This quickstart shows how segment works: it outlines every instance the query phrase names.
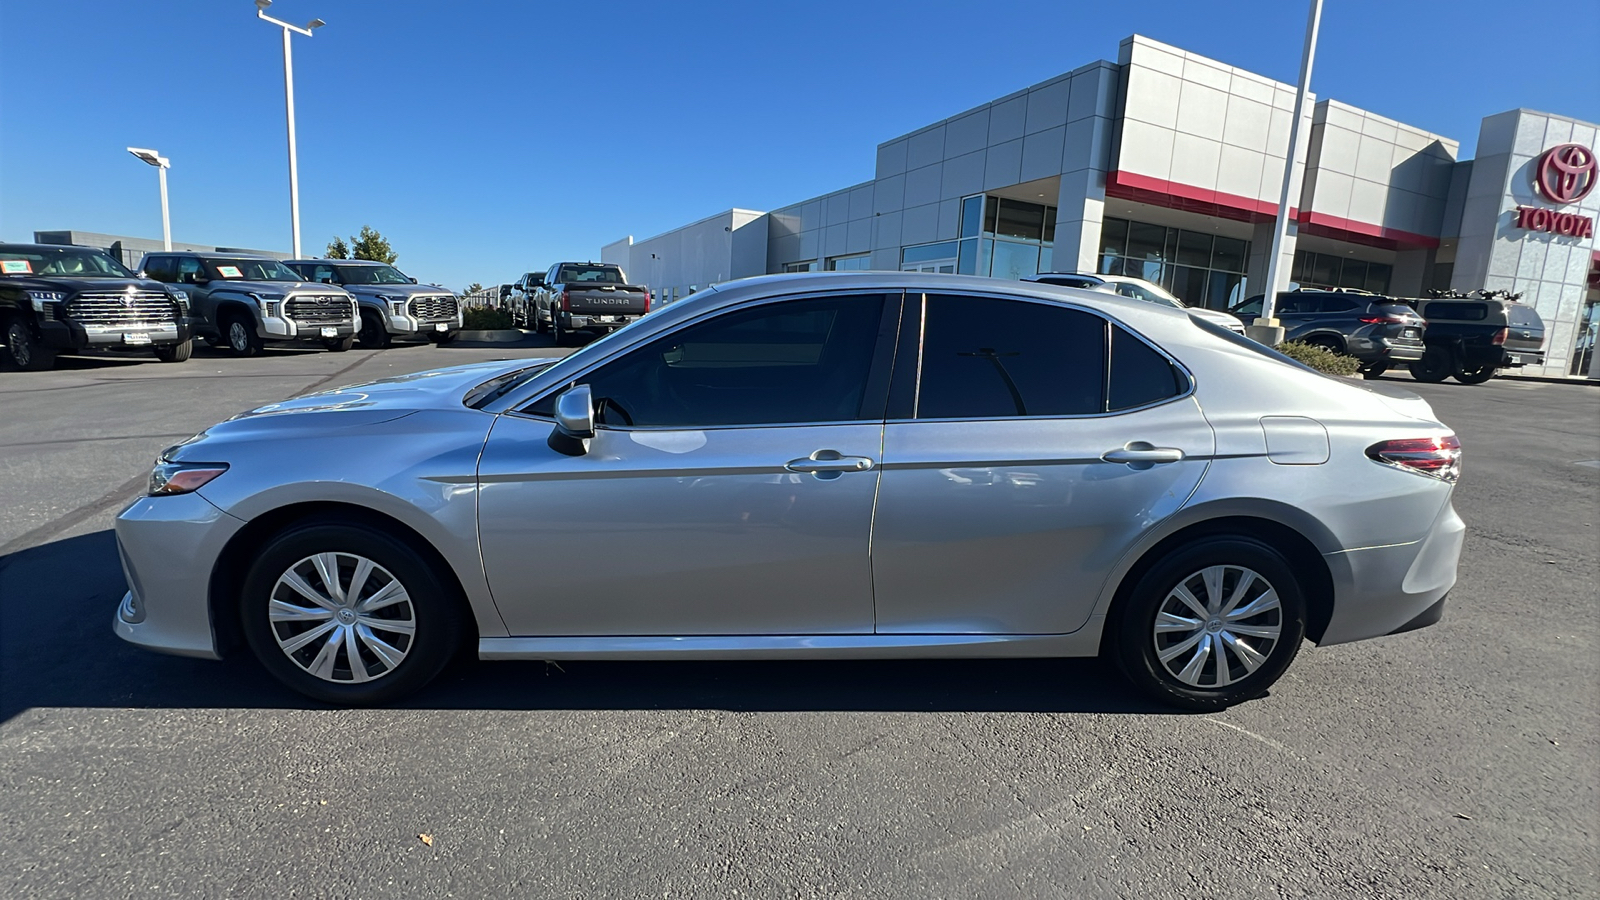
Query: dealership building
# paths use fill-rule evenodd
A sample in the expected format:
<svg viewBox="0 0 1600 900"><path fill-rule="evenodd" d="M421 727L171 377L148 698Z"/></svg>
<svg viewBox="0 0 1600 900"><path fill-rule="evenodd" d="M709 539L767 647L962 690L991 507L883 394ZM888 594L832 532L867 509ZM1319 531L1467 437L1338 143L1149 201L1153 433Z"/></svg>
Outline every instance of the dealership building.
<svg viewBox="0 0 1600 900"><path fill-rule="evenodd" d="M963 273L1017 279L1048 270L1127 274L1160 283L1191 304L1225 308L1259 291L1266 277L1296 88L1135 34L1121 42L1116 62L1095 62L877 145L875 178L769 212L735 208L637 242L631 236L603 247L602 255L669 301L723 280L767 273L860 269ZM1559 115L1518 108L1482 119L1475 160L1459 160L1459 142L1326 98L1305 110L1304 181L1282 250L1293 282L1306 287L1346 287L1411 298L1435 290L1510 290L1536 308L1547 324L1546 366L1526 368L1528 374L1600 378L1593 351L1600 300L1600 255L1594 235L1597 125Z"/></svg>

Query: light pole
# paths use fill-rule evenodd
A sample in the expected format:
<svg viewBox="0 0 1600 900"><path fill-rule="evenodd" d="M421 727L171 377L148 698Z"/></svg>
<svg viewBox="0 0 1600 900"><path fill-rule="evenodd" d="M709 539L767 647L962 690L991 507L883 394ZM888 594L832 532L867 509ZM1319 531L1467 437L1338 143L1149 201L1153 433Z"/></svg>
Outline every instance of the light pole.
<svg viewBox="0 0 1600 900"><path fill-rule="evenodd" d="M1282 245L1286 238L1291 195L1303 181L1295 177L1295 165L1299 155L1304 107L1307 99L1319 28L1322 0L1312 0L1310 9L1297 94L1289 138L1283 185L1270 250L1267 275L1260 316L1247 331L1251 337L1274 346L1282 341L1284 332L1275 317L1276 295L1282 282Z"/></svg>
<svg viewBox="0 0 1600 900"><path fill-rule="evenodd" d="M167 251L172 249L169 214L167 180L166 173L170 165L170 160L159 155L158 150L130 147L127 151L141 160L158 169L159 175L163 230L163 249Z"/></svg>
<svg viewBox="0 0 1600 900"><path fill-rule="evenodd" d="M313 19L304 27L295 26L266 15L266 9L272 4L272 0L255 0L259 18L282 28L283 41L287 123L293 256L298 259L301 255L297 160L295 130L294 101L291 42L291 31L311 38L314 30L326 24L322 19Z"/></svg>

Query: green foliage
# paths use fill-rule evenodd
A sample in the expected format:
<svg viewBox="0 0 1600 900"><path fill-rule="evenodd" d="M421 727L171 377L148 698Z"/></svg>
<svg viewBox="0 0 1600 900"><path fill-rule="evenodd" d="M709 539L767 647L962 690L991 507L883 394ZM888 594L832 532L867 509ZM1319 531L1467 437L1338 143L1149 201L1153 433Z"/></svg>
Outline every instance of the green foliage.
<svg viewBox="0 0 1600 900"><path fill-rule="evenodd" d="M331 259L349 259L349 247L342 238L335 236L331 242L327 245L324 258Z"/></svg>
<svg viewBox="0 0 1600 900"><path fill-rule="evenodd" d="M351 258L358 260L366 260L392 264L396 262L398 257L387 240L379 232L364 224L359 235L351 238Z"/></svg>
<svg viewBox="0 0 1600 900"><path fill-rule="evenodd" d="M1338 376L1352 376L1360 369L1360 362L1354 357L1337 353L1326 348L1299 342L1286 342L1274 348L1280 352L1323 373Z"/></svg>
<svg viewBox="0 0 1600 900"><path fill-rule="evenodd" d="M462 292L462 296L471 295L483 290L483 285L475 282L468 285Z"/></svg>
<svg viewBox="0 0 1600 900"><path fill-rule="evenodd" d="M473 307L463 310L463 330L494 330L513 329L513 325L509 312L502 310L483 307Z"/></svg>

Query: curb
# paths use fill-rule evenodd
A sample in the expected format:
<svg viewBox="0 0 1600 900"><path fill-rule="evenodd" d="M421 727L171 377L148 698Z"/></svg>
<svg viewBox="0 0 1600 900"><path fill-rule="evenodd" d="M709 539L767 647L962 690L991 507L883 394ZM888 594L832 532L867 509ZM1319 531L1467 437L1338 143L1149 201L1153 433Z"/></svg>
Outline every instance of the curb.
<svg viewBox="0 0 1600 900"><path fill-rule="evenodd" d="M456 333L456 339L465 341L495 343L511 343L520 342L526 335L519 329L496 329L494 330L461 330Z"/></svg>

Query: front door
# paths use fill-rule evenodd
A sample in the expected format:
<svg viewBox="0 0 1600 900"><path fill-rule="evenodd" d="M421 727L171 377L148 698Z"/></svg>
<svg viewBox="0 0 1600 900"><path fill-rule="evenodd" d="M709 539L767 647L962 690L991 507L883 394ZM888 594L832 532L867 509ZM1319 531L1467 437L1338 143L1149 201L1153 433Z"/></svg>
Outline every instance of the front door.
<svg viewBox="0 0 1600 900"><path fill-rule="evenodd" d="M872 545L878 633L1053 634L1073 632L1086 623L1110 569L1138 536L1178 510L1197 486L1215 446L1213 433L1190 395L1187 379L1168 359L1128 330L1088 311L1013 299L928 295L919 365L896 365L883 453L883 472ZM919 297L907 297L908 323Z"/></svg>
<svg viewBox="0 0 1600 900"><path fill-rule="evenodd" d="M486 573L503 618L515 636L620 635L788 635L871 633L873 625L869 539L878 480L888 362L899 312L899 295L832 295L775 302L714 316L627 351L575 380L591 387L597 414L597 432L584 455L567 456L549 448L551 398L497 420L480 461L480 536Z"/></svg>

